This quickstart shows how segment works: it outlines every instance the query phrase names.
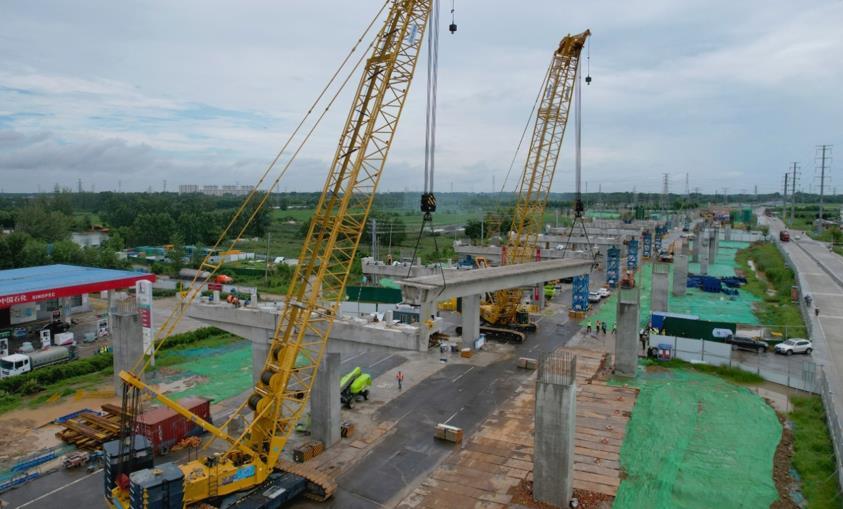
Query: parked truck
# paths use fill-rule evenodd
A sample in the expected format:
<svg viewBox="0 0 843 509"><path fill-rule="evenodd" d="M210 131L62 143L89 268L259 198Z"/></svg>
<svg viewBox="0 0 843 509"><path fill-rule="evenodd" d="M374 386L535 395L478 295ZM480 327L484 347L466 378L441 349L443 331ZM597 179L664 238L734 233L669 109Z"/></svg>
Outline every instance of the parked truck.
<svg viewBox="0 0 843 509"><path fill-rule="evenodd" d="M785 242L791 241L790 240L790 235L788 231L784 230L780 231L779 236L780 241Z"/></svg>
<svg viewBox="0 0 843 509"><path fill-rule="evenodd" d="M224 284L229 284L233 283L233 278L224 274L218 274L212 277L210 273L206 271L202 271L194 269L181 269L179 272L179 278L187 280L191 280L197 277L200 279L206 279L210 278L209 280L215 283Z"/></svg>
<svg viewBox="0 0 843 509"><path fill-rule="evenodd" d="M43 367L62 363L76 358L76 352L75 347L54 346L43 350L33 352L28 354L16 353L0 358L0 378L15 376Z"/></svg>

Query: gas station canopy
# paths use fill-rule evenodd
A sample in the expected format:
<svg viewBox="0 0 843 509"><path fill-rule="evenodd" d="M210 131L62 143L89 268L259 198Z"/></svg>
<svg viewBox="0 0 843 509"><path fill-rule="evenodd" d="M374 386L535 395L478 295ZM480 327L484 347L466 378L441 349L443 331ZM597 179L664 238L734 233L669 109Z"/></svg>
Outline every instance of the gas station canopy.
<svg viewBox="0 0 843 509"><path fill-rule="evenodd" d="M157 279L155 274L118 270L58 264L5 270L0 271L0 309L7 308L16 305L79 295L88 293L128 288L134 286L137 281L146 280L153 282Z"/></svg>

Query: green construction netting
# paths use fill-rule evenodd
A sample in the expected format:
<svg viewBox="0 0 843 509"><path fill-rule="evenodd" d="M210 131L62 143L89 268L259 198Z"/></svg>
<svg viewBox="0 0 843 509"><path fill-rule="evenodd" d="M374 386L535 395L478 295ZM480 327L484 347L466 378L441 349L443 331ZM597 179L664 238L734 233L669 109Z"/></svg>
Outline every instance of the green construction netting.
<svg viewBox="0 0 843 509"><path fill-rule="evenodd" d="M176 366L170 378L174 380L191 376L196 376L192 385L167 395L175 399L193 396L199 396L209 398L215 402L219 402L242 393L253 385L252 374L252 353L250 344L244 341L222 348L197 349L189 351L179 351L180 355L190 357L190 361Z"/></svg>
<svg viewBox="0 0 843 509"><path fill-rule="evenodd" d="M699 316L703 320L723 321L756 325L760 323L753 311L754 305L759 299L747 291L739 290L738 297L730 297L721 293L717 294L705 292L699 289L688 288L685 296L673 296L670 289L668 295L669 312ZM735 257L738 249L746 248L750 243L734 241L721 241L718 247L717 263L709 265L709 274L713 276L734 276L736 264ZM645 326L649 321L651 309L652 263L643 263L635 279L641 291L640 326ZM614 294L601 304L598 310L580 323L584 326L590 321L594 324L597 320L607 322L607 329L611 329L616 322L617 296ZM689 273L699 274L699 263L689 263ZM671 265L668 288L672 289L673 279L673 265Z"/></svg>
<svg viewBox="0 0 843 509"><path fill-rule="evenodd" d="M620 219L620 213L613 211L603 211L595 210L593 211L586 211L585 213L586 217L589 217L597 219Z"/></svg>
<svg viewBox="0 0 843 509"><path fill-rule="evenodd" d="M727 382L717 377L675 369L669 370L649 365L632 383L641 389L630 420L621 452L621 464L626 474L620 485L613 505L614 509L636 509L644 507L654 509L766 508L778 498L772 475L774 454L781 435L781 426L773 410L759 397L747 389Z"/></svg>

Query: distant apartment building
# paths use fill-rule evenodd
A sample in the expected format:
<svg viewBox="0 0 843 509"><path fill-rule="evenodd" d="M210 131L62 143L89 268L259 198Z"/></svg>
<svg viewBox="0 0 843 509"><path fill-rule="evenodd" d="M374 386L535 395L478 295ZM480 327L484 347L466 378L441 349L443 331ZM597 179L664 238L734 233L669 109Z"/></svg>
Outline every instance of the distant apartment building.
<svg viewBox="0 0 843 509"><path fill-rule="evenodd" d="M96 230L95 231L81 232L71 232L71 240L81 247L99 247L109 238L108 231Z"/></svg>
<svg viewBox="0 0 843 509"><path fill-rule="evenodd" d="M194 193L200 193L211 196L221 196L225 195L244 196L252 192L253 186L227 185L217 186L219 185L203 185L200 189L200 186L195 184L184 184L179 186L179 193L183 194Z"/></svg>

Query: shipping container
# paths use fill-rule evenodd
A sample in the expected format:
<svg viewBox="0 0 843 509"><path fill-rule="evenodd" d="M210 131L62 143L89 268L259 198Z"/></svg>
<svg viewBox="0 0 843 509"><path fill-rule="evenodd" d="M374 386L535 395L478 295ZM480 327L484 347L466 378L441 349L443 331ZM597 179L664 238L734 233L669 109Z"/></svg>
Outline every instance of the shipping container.
<svg viewBox="0 0 843 509"><path fill-rule="evenodd" d="M136 425L136 433L145 436L151 443L155 454L160 455L167 454L171 448L183 438L202 434L204 430L184 417L167 407L158 407L145 412L138 417ZM210 399L198 397L192 397L179 400L179 404L207 422L212 423L210 412Z"/></svg>

